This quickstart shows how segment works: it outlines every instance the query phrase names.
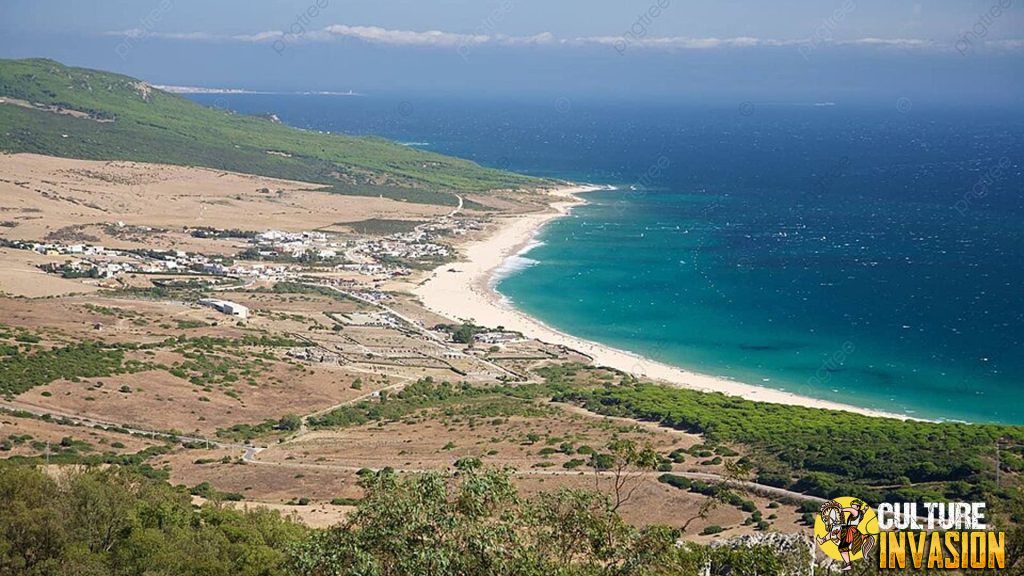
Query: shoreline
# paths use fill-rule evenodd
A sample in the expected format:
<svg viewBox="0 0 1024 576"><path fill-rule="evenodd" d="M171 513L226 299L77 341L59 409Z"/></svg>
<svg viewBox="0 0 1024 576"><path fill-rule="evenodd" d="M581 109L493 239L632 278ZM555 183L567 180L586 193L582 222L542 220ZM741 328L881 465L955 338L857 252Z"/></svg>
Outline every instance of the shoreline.
<svg viewBox="0 0 1024 576"><path fill-rule="evenodd" d="M538 231L550 221L568 215L573 207L587 203L576 194L605 189L604 187L578 185L548 190L549 194L559 199L543 212L504 217L486 238L465 245L461 261L436 267L413 291L427 309L454 320L471 320L485 326L503 326L507 329L520 332L526 337L568 347L591 357L594 365L607 367L655 380L662 384L705 392L718 392L755 401L845 411L870 416L909 420L916 419L905 415L813 398L770 388L748 384L722 377L695 372L646 358L638 354L570 335L548 326L541 321L514 308L511 303L494 289L493 276L510 258L514 257L533 241Z"/></svg>

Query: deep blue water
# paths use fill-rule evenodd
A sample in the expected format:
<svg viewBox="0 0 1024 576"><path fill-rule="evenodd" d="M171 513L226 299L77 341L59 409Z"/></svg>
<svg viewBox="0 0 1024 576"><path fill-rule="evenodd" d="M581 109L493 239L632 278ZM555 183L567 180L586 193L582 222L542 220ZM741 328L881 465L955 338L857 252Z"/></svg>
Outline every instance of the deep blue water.
<svg viewBox="0 0 1024 576"><path fill-rule="evenodd" d="M718 106L586 102L561 99L542 102L433 101L428 99L210 95L195 99L245 112L275 112L289 124L326 131L375 134L516 171L616 185L618 190L589 194L590 203L545 228L517 271L501 280L497 288L523 309L559 329L681 366L806 395L927 417L1024 424L1024 111L855 104L827 106L724 103Z"/></svg>

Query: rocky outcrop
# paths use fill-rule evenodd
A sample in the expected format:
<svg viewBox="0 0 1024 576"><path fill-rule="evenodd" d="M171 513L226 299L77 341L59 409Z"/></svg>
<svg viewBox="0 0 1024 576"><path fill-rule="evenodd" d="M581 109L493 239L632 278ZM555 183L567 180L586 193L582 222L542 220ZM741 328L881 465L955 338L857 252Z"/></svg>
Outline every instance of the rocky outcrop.
<svg viewBox="0 0 1024 576"><path fill-rule="evenodd" d="M782 573L794 576L812 576L816 570L823 572L816 564L816 547L811 536L804 534L785 534L777 532L760 532L712 542L709 547L711 552L701 576L726 576L739 573L738 567L731 563L739 556L722 552L729 550L748 552L753 555L746 558L758 559L758 549L763 550L766 563L768 557L773 556L782 564ZM749 575L750 565L745 565L742 572Z"/></svg>

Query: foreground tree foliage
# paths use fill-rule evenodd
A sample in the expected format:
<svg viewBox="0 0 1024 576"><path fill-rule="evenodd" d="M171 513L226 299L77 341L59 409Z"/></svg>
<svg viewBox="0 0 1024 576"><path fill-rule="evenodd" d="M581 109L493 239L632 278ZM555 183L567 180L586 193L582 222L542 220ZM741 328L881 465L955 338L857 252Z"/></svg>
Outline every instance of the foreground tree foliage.
<svg viewBox="0 0 1024 576"><path fill-rule="evenodd" d="M784 574L786 563L768 550L737 551L731 550L712 551L700 546L677 546L678 531L663 526L638 529L626 524L613 510L613 503L598 493L564 489L527 499L516 493L507 470L483 470L472 464L463 466L455 476L435 473L404 477L385 472L364 479L367 496L345 523L326 531L315 533L293 551L291 565L296 573L315 576L466 575L544 575L648 575L697 574L704 565L744 557L732 574Z"/></svg>
<svg viewBox="0 0 1024 576"><path fill-rule="evenodd" d="M0 463L0 574L15 576L195 576L474 575L487 576L666 575L699 573L767 576L800 573L793 568L807 566L808 558L787 558L766 546L750 548L713 548L677 544L678 532L666 527L638 529L626 524L612 509L612 501L598 493L566 489L526 499L517 494L507 470L481 469L478 462L466 461L457 472L401 476L385 471L364 476L367 496L345 523L328 530L311 530L267 510L237 512L213 503L193 508L186 490L115 467L62 472L57 479L33 467Z"/></svg>
<svg viewBox="0 0 1024 576"><path fill-rule="evenodd" d="M645 576L706 574L712 576L785 576L809 574L810 563L807 542L778 540L710 547L678 543L678 531L665 527L634 528L612 511L613 501L599 493L566 489L525 498L516 492L507 470L481 469L479 462L465 461L453 475L445 472L402 476L387 471L363 475L367 496L344 523L327 530L311 530L266 510L237 512L211 502L198 509L191 505L187 491L116 467L64 472L56 479L32 467L0 463L0 574L14 576L341 576L457 575L474 576ZM1024 494L1018 491L1012 500L1012 524L998 526L1007 531L1007 574L1023 574L1024 536L1017 521L1024 516ZM879 574L874 562L857 562L854 574Z"/></svg>
<svg viewBox="0 0 1024 576"><path fill-rule="evenodd" d="M0 464L0 575L100 576L168 576L189 575L212 576L274 576L288 574L283 568L288 547L304 538L309 530L270 511L238 512L213 504L194 510L187 492L116 467L68 473L56 480L32 467Z"/></svg>

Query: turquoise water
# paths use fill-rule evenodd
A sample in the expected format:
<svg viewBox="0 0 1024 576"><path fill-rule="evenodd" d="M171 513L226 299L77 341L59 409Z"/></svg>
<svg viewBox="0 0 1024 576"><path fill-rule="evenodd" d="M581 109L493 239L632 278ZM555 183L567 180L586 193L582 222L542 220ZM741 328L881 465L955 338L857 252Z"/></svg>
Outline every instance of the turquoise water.
<svg viewBox="0 0 1024 576"><path fill-rule="evenodd" d="M588 194L591 203L543 229L533 250L496 287L518 307L558 329L686 368L815 397L931 418L1024 423L1024 115L1020 110L932 109L917 101L908 113L891 103L838 103L834 106L772 105L699 107L669 103L584 102L576 99L525 102L428 100L404 97L344 98L217 95L205 102L249 112L274 112L291 124L320 130L377 134L491 165L541 175L617 185L620 190Z"/></svg>
<svg viewBox="0 0 1024 576"><path fill-rule="evenodd" d="M1009 286L999 295L990 286L984 299L972 279L974 267L962 261L972 246L960 240L916 231L931 218L926 211L902 230L871 230L870 220L854 206L836 206L828 219L787 219L789 209L776 204L703 194L604 192L587 195L592 203L547 226L538 237L541 245L522 255L527 266L501 281L497 288L523 310L560 329L676 365L809 396L927 417L1021 422L1019 344L1010 325L993 316L994 299L1010 305L1017 296ZM1007 261L993 261L979 266L1019 275ZM978 322L985 331L971 332L968 321Z"/></svg>

